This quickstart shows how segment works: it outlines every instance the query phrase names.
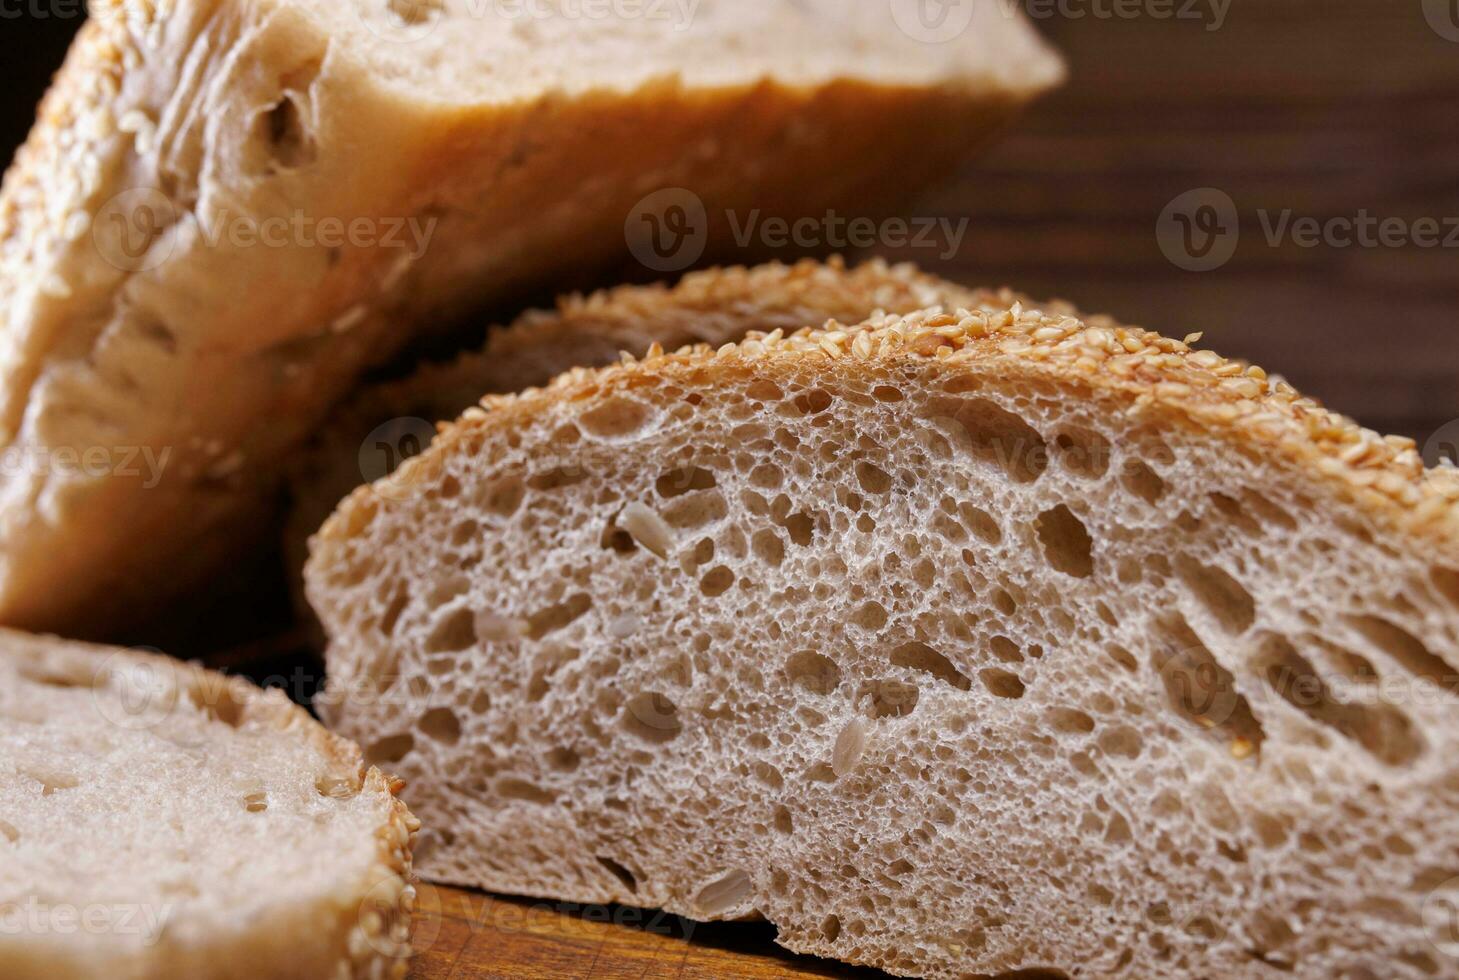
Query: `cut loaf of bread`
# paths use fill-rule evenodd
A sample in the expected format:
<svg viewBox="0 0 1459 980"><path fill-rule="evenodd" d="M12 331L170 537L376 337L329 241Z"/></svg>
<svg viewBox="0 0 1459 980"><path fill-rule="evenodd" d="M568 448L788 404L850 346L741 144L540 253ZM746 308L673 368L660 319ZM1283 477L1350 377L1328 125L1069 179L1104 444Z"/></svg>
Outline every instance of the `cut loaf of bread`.
<svg viewBox="0 0 1459 980"><path fill-rule="evenodd" d="M484 402L378 487L357 489L317 535L305 580L329 639L328 668L339 693L326 720L409 778L412 806L440 831L425 872L441 880L530 895L657 906L700 919L764 915L792 949L927 977L1042 976L1399 978L1455 974L1452 935L1427 929L1424 916L1459 883L1459 479L1425 471L1412 443L1364 431L1255 369L1110 320L988 304L768 337L565 375L546 389Z"/></svg>
<svg viewBox="0 0 1459 980"><path fill-rule="evenodd" d="M365 370L468 307L631 261L629 244L661 220L646 263L702 245L723 252L743 248L732 232L776 216L873 215L953 166L1063 72L1029 25L998 0L976 0L971 24L953 39L930 44L895 4L807 0L718 0L612 8L606 20L581 5L477 3L472 0L98 0L0 192L0 445L9 463L0 474L0 623L79 633L142 615L255 541L285 461Z"/></svg>
<svg viewBox="0 0 1459 980"><path fill-rule="evenodd" d="M0 635L0 975L10 980L106 980L295 978L299 980L404 978L408 952L411 848L418 825L379 770L363 767L358 747L326 731L280 694L157 656L2 631Z"/></svg>
<svg viewBox="0 0 1459 980"><path fill-rule="evenodd" d="M792 265L773 263L752 268L712 269L689 274L675 285L626 286L589 295L562 297L554 310L530 310L508 327L491 329L484 347L445 364L425 366L405 379L362 387L335 411L288 469L291 504L284 545L290 574L298 583L308 551L307 542L347 494L363 483L385 475L428 444L436 421L454 419L487 394L507 394L543 385L574 367L599 367L618 361L622 353L642 357L655 343L666 350L697 342L716 347L738 340L751 330L794 329L831 320L857 323L878 312L907 313L931 306L1011 305L1013 298L970 290L927 275L908 264L891 266L877 259L850 270L837 258L824 264L808 260Z"/></svg>

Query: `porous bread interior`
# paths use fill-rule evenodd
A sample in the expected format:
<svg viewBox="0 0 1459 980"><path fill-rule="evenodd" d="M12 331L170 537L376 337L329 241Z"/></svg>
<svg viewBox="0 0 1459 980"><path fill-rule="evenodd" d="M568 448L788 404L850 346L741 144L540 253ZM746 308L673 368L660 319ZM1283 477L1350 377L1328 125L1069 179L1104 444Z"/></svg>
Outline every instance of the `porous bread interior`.
<svg viewBox="0 0 1459 980"><path fill-rule="evenodd" d="M1454 665L1459 662L1459 562L1435 540L1410 535L1306 461L1028 357L868 357L771 350L763 354L693 355L565 379L546 393L499 401L447 432L414 468L415 494L386 500L361 489L319 536L308 573L310 596L330 635L329 671L341 690L373 695L331 705L329 719L409 779L412 805L438 830L427 873L442 880L531 895L655 906L703 919L763 914L790 948L931 978L1043 969L1059 975L1413 977L1453 972L1421 924L1424 899L1459 870Z"/></svg>
<svg viewBox="0 0 1459 980"><path fill-rule="evenodd" d="M843 0L798 0L794 4L731 0L630 0L616 4L553 0L312 0L301 5L323 20L335 34L349 38L369 64L389 82L443 102L510 101L550 89L573 95L591 89L632 90L650 80L673 77L693 86L739 85L756 76L781 78L792 84L819 85L845 76L845 50L859 53L858 72L890 84L924 85L952 78L971 88L1039 89L1060 74L1032 32L1007 29L1015 19L999 0L975 0L968 26L942 42L928 43L900 28L891 2L848 3ZM912 14L917 3L896 0Z"/></svg>
<svg viewBox="0 0 1459 980"><path fill-rule="evenodd" d="M83 648L6 632L0 634L0 911L0 974L12 979L72 977L383 977L406 956L405 925L396 908L408 871L408 843L392 836L407 817L379 772L362 770L357 749L329 735L283 697L161 658ZM366 912L376 915L375 931L356 933Z"/></svg>

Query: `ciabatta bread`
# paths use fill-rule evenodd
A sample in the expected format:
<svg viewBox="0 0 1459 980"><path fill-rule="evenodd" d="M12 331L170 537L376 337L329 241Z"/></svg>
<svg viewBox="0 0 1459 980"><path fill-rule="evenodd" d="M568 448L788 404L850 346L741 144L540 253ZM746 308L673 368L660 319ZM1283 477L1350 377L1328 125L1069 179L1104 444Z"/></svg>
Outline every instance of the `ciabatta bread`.
<svg viewBox="0 0 1459 980"><path fill-rule="evenodd" d="M794 329L833 320L856 323L877 312L908 313L931 306L1010 305L1014 298L971 290L922 273L910 264L890 265L875 259L851 270L835 258L823 264L808 260L792 265L773 263L752 268L711 269L687 275L675 285L626 286L589 295L563 297L552 311L529 311L508 327L491 329L484 347L445 364L425 366L405 379L363 387L347 400L303 449L289 472L291 505L284 547L291 576L299 582L310 537L352 489L385 475L428 444L437 420L452 420L487 394L504 394L542 385L574 367L598 367L616 362L623 353L641 357L655 344L668 350L696 342L716 347L741 339L749 330Z"/></svg>
<svg viewBox="0 0 1459 980"><path fill-rule="evenodd" d="M362 766L359 748L332 734L280 695L167 659L0 631L0 975L9 980L298 979L404 977L408 950L411 848L417 825L380 771Z"/></svg>
<svg viewBox="0 0 1459 980"><path fill-rule="evenodd" d="M0 623L79 633L138 616L259 540L256 526L277 488L283 463L367 368L468 307L628 261L692 260L694 245L730 251L759 245L734 236L773 217L875 214L979 146L1027 100L1059 79L1062 66L1026 23L997 0L976 0L972 23L953 39L929 39L890 4L815 0L699 0L692 4L641 4L605 19L580 5L482 3L446 0L98 0L0 192L0 451Z"/></svg>
<svg viewBox="0 0 1459 980"><path fill-rule="evenodd" d="M1412 443L1364 431L1254 368L1101 318L993 307L926 312L570 373L544 390L485 401L379 487L358 489L321 530L305 577L330 640L331 724L410 779L412 805L442 832L428 874L512 893L657 906L700 919L763 914L790 948L912 975L951 978L1028 971L1065 977L1414 977L1456 974L1424 913L1453 899L1459 842L1459 479L1426 471ZM417 707L375 695L413 690Z"/></svg>

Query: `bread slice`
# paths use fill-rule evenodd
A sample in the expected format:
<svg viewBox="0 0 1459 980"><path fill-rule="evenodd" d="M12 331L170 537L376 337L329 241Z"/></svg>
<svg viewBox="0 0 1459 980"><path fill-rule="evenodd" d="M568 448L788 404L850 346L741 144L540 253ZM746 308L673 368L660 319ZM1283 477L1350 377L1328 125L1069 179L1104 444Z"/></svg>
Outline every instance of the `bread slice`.
<svg viewBox="0 0 1459 980"><path fill-rule="evenodd" d="M580 5L482 3L465 0L99 0L0 191L0 268L9 287L0 301L0 441L12 462L0 475L0 623L79 634L136 618L253 543L286 459L367 368L469 307L629 261L692 260L695 247L743 250L735 234L776 216L873 215L952 167L1062 73L1061 64L1026 23L995 0L977 0L969 29L941 44L899 29L892 4L726 0L634 5L606 21ZM639 242L656 218L663 237Z"/></svg>
<svg viewBox="0 0 1459 980"><path fill-rule="evenodd" d="M408 954L411 852L418 823L395 796L395 786L375 768L365 769L357 746L336 737L281 695L160 657L0 631L0 975L10 980L294 978L403 978Z"/></svg>
<svg viewBox="0 0 1459 980"><path fill-rule="evenodd" d="M1454 973L1422 918L1459 854L1459 478L1425 470L1412 443L1362 430L1259 370L1133 327L1017 306L878 317L859 327L763 336L564 376L546 389L485 401L379 486L357 490L316 536L306 586L330 638L331 724L410 779L412 806L441 832L427 875L512 893L657 906L702 919L762 914L789 948L912 975L1162 976L1419 977ZM398 710L376 693L430 692L429 712Z"/></svg>
<svg viewBox="0 0 1459 980"><path fill-rule="evenodd" d="M687 275L675 285L630 286L561 298L554 310L531 310L508 327L491 329L484 347L444 364L425 366L405 379L362 387L335 411L289 469L291 504L284 548L291 578L300 583L309 540L347 494L363 483L380 478L429 444L437 420L454 419L487 394L504 394L542 385L574 367L599 367L618 361L622 352L641 357L655 344L670 350L694 342L717 346L743 338L751 329L792 331L832 320L856 323L877 312L908 313L931 306L1012 305L1015 296L974 291L922 273L910 264L891 265L876 259L851 269L835 257L829 261L711 269Z"/></svg>

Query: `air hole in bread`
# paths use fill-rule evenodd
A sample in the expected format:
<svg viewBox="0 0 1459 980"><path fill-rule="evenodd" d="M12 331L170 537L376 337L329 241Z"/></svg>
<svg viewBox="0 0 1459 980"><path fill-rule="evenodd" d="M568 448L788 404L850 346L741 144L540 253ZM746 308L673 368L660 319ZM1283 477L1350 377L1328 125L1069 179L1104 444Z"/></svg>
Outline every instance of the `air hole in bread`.
<svg viewBox="0 0 1459 980"><path fill-rule="evenodd" d="M390 765L400 762L414 748L415 740L411 733L401 733L382 738L368 745L364 752L367 763L375 766Z"/></svg>
<svg viewBox="0 0 1459 980"><path fill-rule="evenodd" d="M862 684L856 695L856 703L863 705L869 716L875 719L896 718L911 714L915 709L921 693L916 685L890 679L870 680Z"/></svg>
<svg viewBox="0 0 1459 980"><path fill-rule="evenodd" d="M1431 651L1416 637L1385 619L1375 616L1350 616L1347 621L1379 651L1387 655L1413 676L1431 681L1450 693L1459 693L1459 673L1443 659Z"/></svg>
<svg viewBox="0 0 1459 980"><path fill-rule="evenodd" d="M19 843L21 837L21 833L14 825L0 818L0 838L11 844Z"/></svg>
<svg viewBox="0 0 1459 980"><path fill-rule="evenodd" d="M547 752L545 757L549 766L558 772L574 772L581 766L581 757L576 751L568 747L555 747Z"/></svg>
<svg viewBox="0 0 1459 980"><path fill-rule="evenodd" d="M242 726L248 705L240 698L236 687L223 676L210 673L197 673L194 678L194 683L186 689L186 696L191 704L210 718L230 727L237 728Z"/></svg>
<svg viewBox="0 0 1459 980"><path fill-rule="evenodd" d="M1261 638L1257 663L1268 685L1286 701L1316 722L1332 729L1358 744L1375 757L1392 766L1410 765L1422 754L1424 746L1413 724L1406 716L1391 705L1371 705L1338 701L1311 662L1301 655L1288 639L1276 634L1267 634Z"/></svg>
<svg viewBox="0 0 1459 980"><path fill-rule="evenodd" d="M445 10L445 0L387 0L386 6L389 12L402 26L417 26L433 22Z"/></svg>
<svg viewBox="0 0 1459 980"><path fill-rule="evenodd" d="M927 673L942 682L959 690L968 690L972 687L969 678L958 670L945 656L927 645L919 642L911 642L900 646L893 650L889 659L895 665Z"/></svg>
<svg viewBox="0 0 1459 980"><path fill-rule="evenodd" d="M1093 574L1094 566L1092 551L1093 541L1082 521L1065 505L1060 505L1040 515L1036 522L1036 528L1046 559L1053 568L1067 575L1078 578L1087 578Z"/></svg>
<svg viewBox="0 0 1459 980"><path fill-rule="evenodd" d="M779 534L772 530L762 529L754 534L751 540L751 549L756 558L765 564L772 567L779 567L783 562L785 555L785 545Z"/></svg>
<svg viewBox="0 0 1459 980"><path fill-rule="evenodd" d="M1077 709L1069 708L1051 708L1045 714L1051 728L1058 733L1068 735L1083 735L1092 733L1096 727L1094 719L1086 713Z"/></svg>
<svg viewBox="0 0 1459 980"><path fill-rule="evenodd" d="M814 521L809 515L802 513L788 515L783 524L793 543L804 548L811 545L814 539L815 531Z"/></svg>
<svg viewBox="0 0 1459 980"><path fill-rule="evenodd" d="M579 421L583 429L589 434L602 440L622 440L637 434L648 425L653 416L652 410L643 402L620 396L613 396L603 400L580 415Z"/></svg>
<svg viewBox="0 0 1459 980"><path fill-rule="evenodd" d="M889 385L878 385L873 388L872 396L878 401L885 403L893 403L903 401L906 397L900 389Z"/></svg>
<svg viewBox="0 0 1459 980"><path fill-rule="evenodd" d="M780 833L788 836L794 834L794 821L791 812L784 805L780 805L775 808L772 824L775 830Z"/></svg>
<svg viewBox="0 0 1459 980"><path fill-rule="evenodd" d="M480 491L478 498L483 509L490 515L503 519L512 517L519 509L525 497L526 486L520 475L510 474L485 482Z"/></svg>
<svg viewBox="0 0 1459 980"><path fill-rule="evenodd" d="M580 485L589 478L589 473L579 465L555 467L532 474L528 479L526 485L531 490L542 493L547 493Z"/></svg>
<svg viewBox="0 0 1459 980"><path fill-rule="evenodd" d="M472 647L477 643L476 615L472 609L462 605L448 613L439 620L426 638L425 652L439 654L463 651Z"/></svg>
<svg viewBox="0 0 1459 980"><path fill-rule="evenodd" d="M989 641L991 649L996 658L1005 663L1022 663L1025 658L1022 650L1015 642L1008 638L1000 635L994 637Z"/></svg>
<svg viewBox="0 0 1459 980"><path fill-rule="evenodd" d="M342 800L356 797L361 789L358 777L347 774L327 772L317 776L315 780L315 788L319 795L326 798Z"/></svg>
<svg viewBox="0 0 1459 980"><path fill-rule="evenodd" d="M777 767L770 763L758 759L751 766L751 771L755 778L771 789L779 789L783 787L784 783L783 775Z"/></svg>
<svg viewBox="0 0 1459 980"><path fill-rule="evenodd" d="M595 858L599 864L608 872L630 893L636 893L638 889L638 879L630 870L620 863L608 857L600 855Z"/></svg>
<svg viewBox="0 0 1459 980"><path fill-rule="evenodd" d="M622 719L625 730L646 742L654 744L663 744L671 741L682 732L682 723L678 716L678 709L672 700L660 693L650 692L637 695L627 702Z"/></svg>
<svg viewBox="0 0 1459 980"><path fill-rule="evenodd" d="M1139 460L1132 460L1127 463L1121 479L1126 489L1137 497L1149 504L1153 505L1163 498L1167 490L1166 482L1149 465Z"/></svg>
<svg viewBox="0 0 1459 980"><path fill-rule="evenodd" d="M1249 536L1255 536L1263 533L1263 526L1249 514L1240 501L1229 495L1217 492L1210 494L1209 498L1215 509L1233 525Z"/></svg>
<svg viewBox="0 0 1459 980"><path fill-rule="evenodd" d="M268 800L267 793L261 790L245 795L242 799L242 804L247 813L259 813L267 811L268 807Z"/></svg>
<svg viewBox="0 0 1459 980"><path fill-rule="evenodd" d="M462 730L461 722L455 712L445 706L428 710L421 718L418 724L420 731L428 737L447 746L455 745L460 741Z"/></svg>
<svg viewBox="0 0 1459 980"><path fill-rule="evenodd" d="M727 566L717 566L704 576L700 582L700 592L708 598L717 598L729 590L735 583L735 575Z"/></svg>
<svg viewBox="0 0 1459 980"><path fill-rule="evenodd" d="M529 617L525 633L528 639L539 640L551 634L565 629L589 612L593 605L591 597L585 593L577 593L560 602L542 610Z"/></svg>
<svg viewBox="0 0 1459 980"><path fill-rule="evenodd" d="M656 492L665 499L671 499L693 491L711 490L718 486L717 478L712 471L699 467L682 467L667 472L660 476L655 484Z"/></svg>
<svg viewBox="0 0 1459 980"><path fill-rule="evenodd" d="M932 401L933 422L949 438L957 449L985 464L998 467L1016 482L1025 484L1035 482L1047 469L1049 458L1048 446L1040 433L1020 417L985 399L973 398L940 398Z"/></svg>
<svg viewBox="0 0 1459 980"><path fill-rule="evenodd" d="M892 478L888 473L871 463L861 462L856 465L856 478L861 489L865 492L872 495L884 495L892 490L893 482Z"/></svg>
<svg viewBox="0 0 1459 980"><path fill-rule="evenodd" d="M1108 471L1112 454L1111 442L1098 432L1082 427L1068 427L1056 434L1055 441L1060 464L1077 476L1087 479L1099 479Z"/></svg>
<svg viewBox="0 0 1459 980"><path fill-rule="evenodd" d="M1254 624L1256 612L1255 601L1249 592L1233 577L1220 568L1204 564L1186 555L1177 555L1174 566L1181 580L1221 627L1231 634L1243 634Z"/></svg>
<svg viewBox="0 0 1459 980"><path fill-rule="evenodd" d="M870 631L876 631L882 629L888 621L888 614L885 608L881 603L874 601L868 601L857 608L850 617L849 622L856 627Z"/></svg>
<svg viewBox="0 0 1459 980"><path fill-rule="evenodd" d="M840 685L840 669L831 659L813 651L800 651L790 656L786 662L785 671L791 682L805 690L818 694L829 694Z"/></svg>
<svg viewBox="0 0 1459 980"><path fill-rule="evenodd" d="M1108 657L1124 670L1132 674L1138 671L1138 660L1127 648L1115 643L1111 643L1104 648Z"/></svg>
<svg viewBox="0 0 1459 980"><path fill-rule="evenodd" d="M703 886L696 895L694 902L700 912L709 917L716 917L741 906L752 893L753 885L749 876L744 870L730 869Z"/></svg>
<svg viewBox="0 0 1459 980"><path fill-rule="evenodd" d="M979 679L987 690L998 698L1014 700L1022 698L1026 691L1026 686L1021 678L1016 674L1000 668L985 668L979 672Z"/></svg>
<svg viewBox="0 0 1459 980"><path fill-rule="evenodd" d="M273 173L284 170L294 170L312 163L317 157L317 148L300 103L300 96L294 92L285 92L276 103L260 112L256 120L255 138L262 149L247 168L258 173Z"/></svg>
<svg viewBox="0 0 1459 980"><path fill-rule="evenodd" d="M793 403L797 411L804 416L817 415L824 412L830 408L834 401L833 397L825 391L820 389L812 389L799 394L794 398Z"/></svg>
<svg viewBox="0 0 1459 980"><path fill-rule="evenodd" d="M1443 598L1459 609L1459 570L1442 566L1436 566L1432 569L1431 578L1435 587Z"/></svg>
<svg viewBox="0 0 1459 980"><path fill-rule="evenodd" d="M1233 753L1241 757L1258 753L1265 736L1263 728L1253 712L1248 701L1237 689L1233 675L1219 663L1182 616L1177 614L1164 618L1158 625L1161 636L1153 654L1155 668L1164 686L1170 706L1178 715L1202 729L1230 740Z"/></svg>
<svg viewBox="0 0 1459 980"><path fill-rule="evenodd" d="M1131 759L1137 758L1143 750L1143 740L1138 731L1131 727L1123 725L1118 725L1107 729L1099 736L1097 744L1108 755Z"/></svg>
<svg viewBox="0 0 1459 980"><path fill-rule="evenodd" d="M504 799L521 801L541 805L548 805L556 801L556 794L533 783L516 777L502 777L495 782L495 792Z"/></svg>
<svg viewBox="0 0 1459 980"><path fill-rule="evenodd" d="M407 607L410 597L405 585L397 585L378 622L378 630L384 636L389 637L393 635L401 616Z"/></svg>

